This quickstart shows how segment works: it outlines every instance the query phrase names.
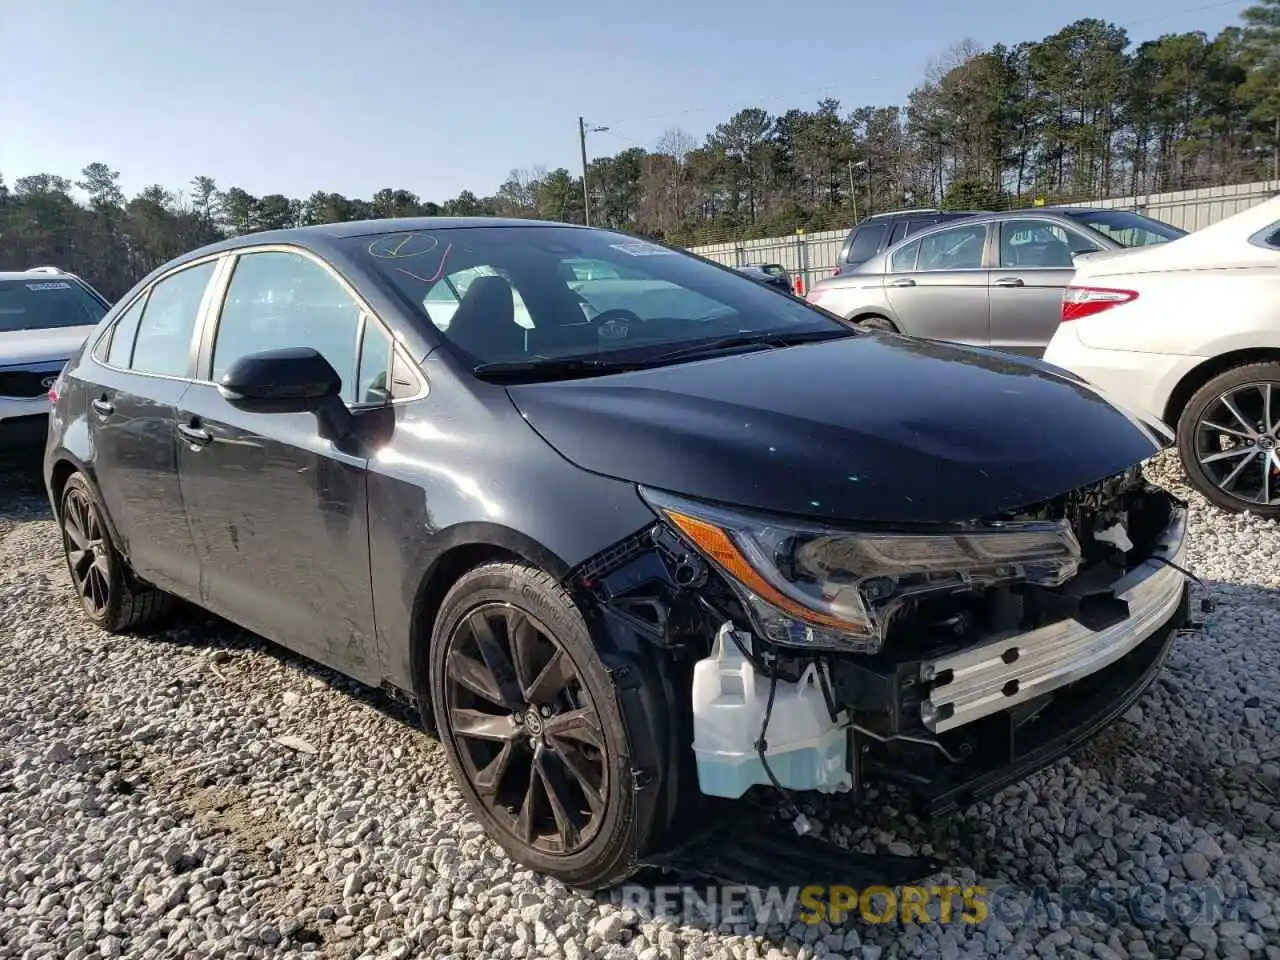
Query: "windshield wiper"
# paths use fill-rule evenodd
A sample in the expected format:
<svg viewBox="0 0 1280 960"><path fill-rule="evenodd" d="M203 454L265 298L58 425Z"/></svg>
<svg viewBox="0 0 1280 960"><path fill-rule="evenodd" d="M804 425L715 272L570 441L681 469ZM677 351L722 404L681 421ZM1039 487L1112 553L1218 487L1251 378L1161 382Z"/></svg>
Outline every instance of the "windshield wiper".
<svg viewBox="0 0 1280 960"><path fill-rule="evenodd" d="M700 356L734 348L749 347L769 349L825 340L845 338L856 334L849 331L814 330L791 333L747 333L688 344L669 351L649 356L608 359L577 357L554 358L550 357L480 363L471 369L474 376L486 380L499 380L509 378L518 380L539 379L552 380L644 369L685 358Z"/></svg>
<svg viewBox="0 0 1280 960"><path fill-rule="evenodd" d="M792 333L745 333L686 345L677 349L646 358L645 365L659 364L679 359L715 353L724 350L742 347L779 348L824 340L845 338L850 335L849 331L818 330Z"/></svg>
<svg viewBox="0 0 1280 960"><path fill-rule="evenodd" d="M472 368L472 373L478 378L488 380L509 378L524 379L559 379L633 369L641 365L633 361L607 360L584 358L546 358L538 359L484 362Z"/></svg>

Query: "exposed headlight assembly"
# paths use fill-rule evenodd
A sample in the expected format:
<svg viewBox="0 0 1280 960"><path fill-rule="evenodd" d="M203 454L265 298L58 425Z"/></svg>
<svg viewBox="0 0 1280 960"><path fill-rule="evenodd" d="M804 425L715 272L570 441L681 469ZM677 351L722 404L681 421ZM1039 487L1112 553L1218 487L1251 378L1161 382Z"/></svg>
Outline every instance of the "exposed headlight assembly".
<svg viewBox="0 0 1280 960"><path fill-rule="evenodd" d="M883 646L883 629L894 610L909 598L988 586L1000 582L1021 581L1050 587L1061 585L1076 574L1082 557L1079 543L1066 521L1028 521L983 523L930 532L901 533L844 529L712 505L641 487L641 496L728 579L751 613L760 636L776 644L802 648L873 653Z"/></svg>

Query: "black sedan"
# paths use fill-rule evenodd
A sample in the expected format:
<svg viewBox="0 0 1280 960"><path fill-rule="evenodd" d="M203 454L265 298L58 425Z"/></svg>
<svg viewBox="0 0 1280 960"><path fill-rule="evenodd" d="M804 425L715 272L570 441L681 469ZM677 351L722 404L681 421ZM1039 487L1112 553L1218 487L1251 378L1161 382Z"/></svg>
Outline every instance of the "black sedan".
<svg viewBox="0 0 1280 960"><path fill-rule="evenodd" d="M1035 361L864 330L693 256L610 231L528 221L420 219L345 223L244 236L188 253L147 276L109 312L55 383L44 476L61 529L70 576L87 616L109 632L136 629L186 599L349 676L412 701L442 740L459 786L482 825L516 860L577 886L608 886L681 839L700 804L730 802L750 788L835 791L896 780L936 814L983 796L1050 761L1122 712L1152 679L1185 615L1183 509L1142 477L1141 463L1170 439L1161 429L1116 410L1083 383Z"/></svg>

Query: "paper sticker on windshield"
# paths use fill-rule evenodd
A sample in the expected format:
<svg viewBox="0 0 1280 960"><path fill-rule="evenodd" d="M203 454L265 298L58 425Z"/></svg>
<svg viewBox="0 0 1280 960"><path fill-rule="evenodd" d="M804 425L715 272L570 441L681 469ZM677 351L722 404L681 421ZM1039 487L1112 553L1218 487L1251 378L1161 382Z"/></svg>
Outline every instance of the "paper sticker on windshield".
<svg viewBox="0 0 1280 960"><path fill-rule="evenodd" d="M25 284L26 288L33 291L56 290L67 290L71 289L71 285L66 282L40 282L36 283L29 283Z"/></svg>
<svg viewBox="0 0 1280 960"><path fill-rule="evenodd" d="M610 245L613 248L632 256L645 256L671 254L675 252L659 245L637 241Z"/></svg>

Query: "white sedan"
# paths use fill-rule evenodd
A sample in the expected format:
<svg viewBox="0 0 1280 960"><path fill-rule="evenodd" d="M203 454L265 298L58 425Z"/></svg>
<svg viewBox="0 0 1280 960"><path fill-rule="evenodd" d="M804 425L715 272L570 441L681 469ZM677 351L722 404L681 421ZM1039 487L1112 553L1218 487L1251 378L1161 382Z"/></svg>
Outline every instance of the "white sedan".
<svg viewBox="0 0 1280 960"><path fill-rule="evenodd" d="M1203 229L1158 246L1080 256L1072 282L1063 295L1062 320L1043 359L1083 378L1123 405L1155 415L1176 431L1178 449L1189 481L1217 506L1232 511L1251 511L1261 516L1280 517L1280 196Z"/></svg>

